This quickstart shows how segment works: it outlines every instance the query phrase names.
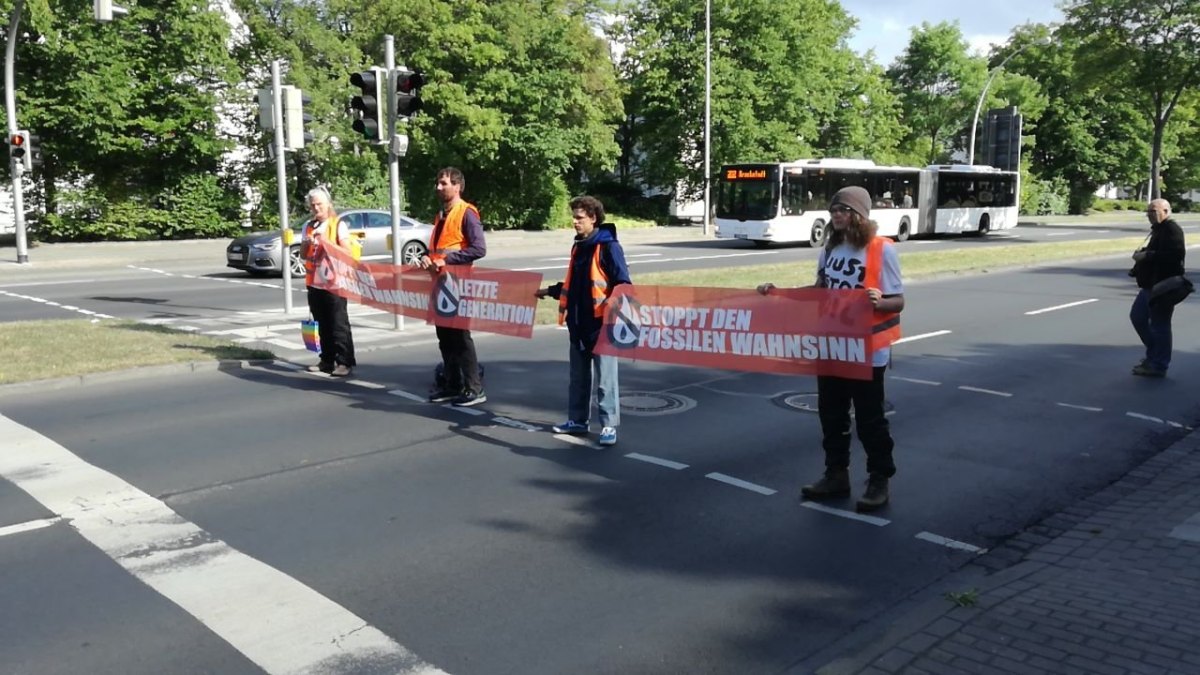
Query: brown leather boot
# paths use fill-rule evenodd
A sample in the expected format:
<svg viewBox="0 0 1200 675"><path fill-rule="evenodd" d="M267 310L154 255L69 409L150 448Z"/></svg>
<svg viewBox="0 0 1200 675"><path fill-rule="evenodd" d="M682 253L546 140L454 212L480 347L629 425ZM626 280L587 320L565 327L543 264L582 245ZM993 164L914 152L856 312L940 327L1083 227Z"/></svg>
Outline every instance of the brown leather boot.
<svg viewBox="0 0 1200 675"><path fill-rule="evenodd" d="M868 481L866 490L863 495L856 503L856 510L859 512L868 512L878 510L888 503L889 499L889 492L888 488L889 478L882 476L871 476Z"/></svg>
<svg viewBox="0 0 1200 675"><path fill-rule="evenodd" d="M812 484L803 486L801 490L802 497L806 499L817 500L845 497L850 494L850 486L848 469L833 469L827 468L823 477L819 480Z"/></svg>

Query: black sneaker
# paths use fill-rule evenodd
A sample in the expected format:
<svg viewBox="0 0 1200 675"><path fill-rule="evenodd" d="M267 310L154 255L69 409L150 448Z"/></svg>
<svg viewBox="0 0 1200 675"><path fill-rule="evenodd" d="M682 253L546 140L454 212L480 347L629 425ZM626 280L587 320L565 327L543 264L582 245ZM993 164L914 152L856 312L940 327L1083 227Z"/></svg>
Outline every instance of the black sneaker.
<svg viewBox="0 0 1200 675"><path fill-rule="evenodd" d="M487 400L486 394L482 391L476 392L471 390L467 390L453 400L452 404L457 407L469 407L485 403Z"/></svg>
<svg viewBox="0 0 1200 675"><path fill-rule="evenodd" d="M453 401L462 395L462 391L457 391L441 389L436 389L431 391L428 397L429 402L436 403L443 403Z"/></svg>

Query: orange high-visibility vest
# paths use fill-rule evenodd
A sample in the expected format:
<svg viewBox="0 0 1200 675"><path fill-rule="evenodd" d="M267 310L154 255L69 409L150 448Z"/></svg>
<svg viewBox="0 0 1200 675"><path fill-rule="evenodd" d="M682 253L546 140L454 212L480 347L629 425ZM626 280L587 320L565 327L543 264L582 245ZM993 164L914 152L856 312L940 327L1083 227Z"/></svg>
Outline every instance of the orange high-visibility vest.
<svg viewBox="0 0 1200 675"><path fill-rule="evenodd" d="M900 322L900 315L896 312L883 312L875 311L872 328L872 350L878 350L889 346L901 337ZM883 265L883 257L884 247L892 245L891 241L884 237L877 236L872 239L867 248L866 274L865 283L867 288L876 288L881 290L880 282Z"/></svg>
<svg viewBox="0 0 1200 675"><path fill-rule="evenodd" d="M464 249L467 243L463 230L463 224L466 212L470 209L479 219L479 210L472 204L459 200L445 216L440 212L436 215L429 246L429 257L433 260L445 260L447 253Z"/></svg>
<svg viewBox="0 0 1200 675"><path fill-rule="evenodd" d="M320 251L320 247L313 238L313 232L321 225L314 219L306 223L303 235L304 241L301 253L306 268L305 282L308 287L314 285L315 274L318 255ZM334 235L329 239L339 246L343 245L340 235L340 220L336 214L326 221L325 237L332 231ZM287 264L286 258L284 264Z"/></svg>
<svg viewBox="0 0 1200 675"><path fill-rule="evenodd" d="M603 317L603 303L608 299L608 277L600 265L601 245L597 244L594 248L589 274L594 317L599 318ZM558 325L565 325L568 303L568 292L573 274L576 246L572 249L567 273L560 291Z"/></svg>

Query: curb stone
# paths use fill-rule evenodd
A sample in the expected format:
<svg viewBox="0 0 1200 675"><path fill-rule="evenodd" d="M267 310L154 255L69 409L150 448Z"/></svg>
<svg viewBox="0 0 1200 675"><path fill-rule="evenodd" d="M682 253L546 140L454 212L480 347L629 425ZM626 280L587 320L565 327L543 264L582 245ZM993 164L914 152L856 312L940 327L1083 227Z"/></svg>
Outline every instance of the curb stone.
<svg viewBox="0 0 1200 675"><path fill-rule="evenodd" d="M77 386L93 385L190 373L207 372L246 368L276 363L280 359L262 359L260 360L220 360L187 362L138 367L120 370L95 372L50 379L34 380L0 385L0 397L22 393L49 391Z"/></svg>

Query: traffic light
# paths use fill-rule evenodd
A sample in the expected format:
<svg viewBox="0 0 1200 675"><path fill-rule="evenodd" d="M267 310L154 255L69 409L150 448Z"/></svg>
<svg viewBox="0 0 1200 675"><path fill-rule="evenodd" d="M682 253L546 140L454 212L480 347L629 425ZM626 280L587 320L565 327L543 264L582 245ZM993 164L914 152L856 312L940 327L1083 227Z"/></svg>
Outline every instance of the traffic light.
<svg viewBox="0 0 1200 675"><path fill-rule="evenodd" d="M394 96L391 109L399 119L409 119L422 108L422 100L420 96L420 89L425 83L423 76L419 71L412 71L403 67L394 70L395 81L392 90Z"/></svg>
<svg viewBox="0 0 1200 675"><path fill-rule="evenodd" d="M273 93L271 88L264 88L257 91L257 96L259 108L259 126L265 132L269 132L274 130L273 103Z"/></svg>
<svg viewBox="0 0 1200 675"><path fill-rule="evenodd" d="M31 171L35 165L41 166L42 162L39 138L26 130L20 130L10 135L9 140L10 155L14 160L18 160L26 171Z"/></svg>
<svg viewBox="0 0 1200 675"><path fill-rule="evenodd" d="M305 110L305 106L311 104L311 98L303 93L301 89L291 86L282 86L282 95L285 137L284 142L286 150L298 150L303 148L306 143L311 143L313 139L313 134L307 131L307 126L313 120L313 116Z"/></svg>
<svg viewBox="0 0 1200 675"><path fill-rule="evenodd" d="M351 85L360 88L360 93L352 98L350 106L356 117L352 126L355 131L360 133L371 142L382 142L386 129L386 112L383 105L383 94L387 73L385 69L372 66L369 70L353 74L350 78Z"/></svg>

